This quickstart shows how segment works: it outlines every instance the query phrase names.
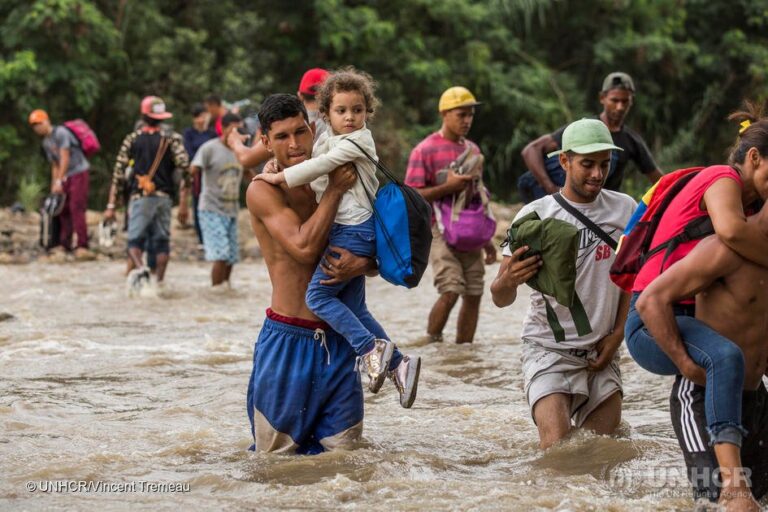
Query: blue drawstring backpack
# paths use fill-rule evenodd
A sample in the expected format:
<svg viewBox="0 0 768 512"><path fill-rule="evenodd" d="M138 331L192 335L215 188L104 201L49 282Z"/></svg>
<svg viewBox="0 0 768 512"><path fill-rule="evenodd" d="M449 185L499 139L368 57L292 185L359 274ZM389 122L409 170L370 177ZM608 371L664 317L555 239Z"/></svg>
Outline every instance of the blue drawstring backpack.
<svg viewBox="0 0 768 512"><path fill-rule="evenodd" d="M401 182L383 165L372 157L354 141L347 138L388 178L389 183L381 187L374 198L370 190L365 191L373 207L373 213L375 220L376 242L378 270L381 276L392 284L413 288L418 285L427 267L432 238L431 228L432 208L419 192Z"/></svg>

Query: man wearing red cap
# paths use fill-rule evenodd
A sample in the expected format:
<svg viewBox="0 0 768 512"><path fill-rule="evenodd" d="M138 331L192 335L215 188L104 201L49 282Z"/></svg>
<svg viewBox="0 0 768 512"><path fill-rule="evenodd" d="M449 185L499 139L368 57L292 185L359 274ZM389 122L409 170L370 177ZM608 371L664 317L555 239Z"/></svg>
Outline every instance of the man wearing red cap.
<svg viewBox="0 0 768 512"><path fill-rule="evenodd" d="M189 161L181 135L175 132L165 132L161 130L161 122L172 117L163 100L155 96L146 96L141 103L142 127L127 135L120 148L115 164L105 219L114 219L118 187L122 188L129 161L134 160L133 172L130 178L130 197L128 208L130 222L128 226L128 251L136 269L133 284L149 279L149 273L143 266L143 248L148 237L152 238L152 244L157 253L156 279L158 283L162 283L169 258L170 249L169 240L172 202L175 195L174 171L177 167L183 171L186 181ZM186 211L181 206L179 215L184 218Z"/></svg>
<svg viewBox="0 0 768 512"><path fill-rule="evenodd" d="M223 132L222 121L223 116L229 111L227 109L223 104L221 97L215 94L210 94L204 99L204 104L209 114L210 118L209 122L211 127L213 128L217 136L221 136Z"/></svg>
<svg viewBox="0 0 768 512"><path fill-rule="evenodd" d="M316 95L320 86L330 74L327 70L320 68L312 68L304 73L300 82L297 94L307 110L309 124L313 131L314 141L318 140L320 134L326 131L326 124L319 112L319 107L316 101ZM241 165L245 168L257 167L270 159L272 155L260 140L256 141L252 147L245 146L243 142L247 139L247 135L240 134L234 130L230 135L227 142L234 152Z"/></svg>
<svg viewBox="0 0 768 512"><path fill-rule="evenodd" d="M84 154L80 143L73 133L63 125L52 126L47 112L39 109L31 113L28 121L35 133L43 138L42 145L45 154L51 165L51 193L66 195L63 210L59 216L60 228L60 242L65 251L71 251L73 233L77 238L77 246L73 253L77 259L92 259L93 255L88 249L88 242L86 218L87 200L89 184L89 163Z"/></svg>

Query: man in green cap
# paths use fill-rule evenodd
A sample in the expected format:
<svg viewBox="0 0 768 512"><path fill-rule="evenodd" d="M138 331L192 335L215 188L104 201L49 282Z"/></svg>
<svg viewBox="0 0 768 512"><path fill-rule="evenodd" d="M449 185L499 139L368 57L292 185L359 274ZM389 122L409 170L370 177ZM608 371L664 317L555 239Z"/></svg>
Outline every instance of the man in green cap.
<svg viewBox="0 0 768 512"><path fill-rule="evenodd" d="M623 150L614 154L609 173L604 188L611 190L620 190L627 165L631 160L650 183L655 183L662 175L642 137L636 132L625 125L625 120L633 104L636 90L633 80L628 74L621 72L611 72L604 79L599 98L603 111L595 118L600 120L608 127L614 144ZM552 133L543 135L527 144L521 154L529 170L521 176L518 182L518 191L522 200L526 203L558 191L563 184L564 177L563 170L556 158L546 158L548 153L561 148L564 126Z"/></svg>
<svg viewBox="0 0 768 512"><path fill-rule="evenodd" d="M604 189L613 151L622 151L613 142L609 130L601 120L583 119L570 124L564 131L561 149L550 154L557 155L566 174L564 186L560 193L543 197L526 205L516 216L515 221L535 211L540 219L558 219L574 225L579 231L576 261L575 292L581 300L589 324L586 330L575 322L570 309L558 303L553 296L534 291L530 296L531 302L521 335L523 342L522 355L525 391L540 438L540 446L544 449L567 436L573 427L590 429L600 434L611 434L621 420L622 384L617 351L623 339L623 331L630 298L609 280L609 270L614 259L613 241L617 241L636 207L635 201L625 194ZM525 283L547 264L547 248L541 254L523 258L529 247L523 246L513 252L507 247L497 276L491 286L493 301L499 307L506 307L516 300L518 287ZM552 314L559 323L557 336L552 326Z"/></svg>

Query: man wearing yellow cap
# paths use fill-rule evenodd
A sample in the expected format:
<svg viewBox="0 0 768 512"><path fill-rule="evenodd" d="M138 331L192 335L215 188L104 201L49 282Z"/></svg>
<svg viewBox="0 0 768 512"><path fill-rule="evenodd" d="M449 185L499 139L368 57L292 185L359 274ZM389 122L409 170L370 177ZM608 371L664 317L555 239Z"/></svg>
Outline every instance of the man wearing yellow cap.
<svg viewBox="0 0 768 512"><path fill-rule="evenodd" d="M45 155L51 166L51 194L65 194L64 208L59 216L60 228L60 244L67 252L72 251L73 234L77 239L77 246L74 250L74 256L80 260L93 259L94 255L89 250L86 218L87 200L89 185L89 163L78 140L72 131L63 125L52 125L48 115L44 110L37 109L30 113L28 121L35 133L43 138L42 145Z"/></svg>
<svg viewBox="0 0 768 512"><path fill-rule="evenodd" d="M486 191L473 189L473 183L477 183L478 175L462 174L457 161L477 156L476 161L482 161L480 150L476 144L466 138L472 124L476 106L480 104L468 89L459 86L447 89L440 98L438 109L442 118L441 128L418 144L410 155L405 181L408 185L418 189L423 196L435 206L439 201L469 190L482 195ZM458 319L456 343L469 343L473 341L478 318L480 301L484 286L484 264L489 264L496 261L496 249L490 241L482 248L465 252L460 251L446 243L438 220L433 216L433 239L430 256L434 282L440 296L432 308L428 321L427 332L432 341L442 341L442 333L452 309L461 295L462 303Z"/></svg>

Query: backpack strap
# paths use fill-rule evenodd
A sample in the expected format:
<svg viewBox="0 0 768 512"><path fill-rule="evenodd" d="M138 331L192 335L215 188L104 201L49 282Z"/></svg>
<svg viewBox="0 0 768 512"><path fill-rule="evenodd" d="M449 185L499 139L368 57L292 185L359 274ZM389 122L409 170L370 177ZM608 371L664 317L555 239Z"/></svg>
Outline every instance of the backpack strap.
<svg viewBox="0 0 768 512"><path fill-rule="evenodd" d="M79 137L78 136L75 132L75 131L65 124L64 123L56 127L60 127L64 129L73 137L76 142L76 147L82 149L82 144Z"/></svg>
<svg viewBox="0 0 768 512"><path fill-rule="evenodd" d="M395 257L400 266L405 267L406 264L403 258L400 254L390 233L388 232L380 215L376 208L375 203L376 199L374 194L368 190L356 165L352 164L358 179L360 182L370 202L374 219L381 229L381 233L391 252ZM375 162L372 158L371 160Z"/></svg>
<svg viewBox="0 0 768 512"><path fill-rule="evenodd" d="M618 243L603 230L587 217L565 200L559 191L552 196L560 205L562 207L581 222L596 235L607 244L615 251L617 247Z"/></svg>
<svg viewBox="0 0 768 512"><path fill-rule="evenodd" d="M666 262L669 257L681 244L704 238L715 233L712 221L710 217L707 215L692 220L685 226L682 232L656 247L647 253L646 260L663 250L665 250L664 256L660 268L660 273L664 271Z"/></svg>
<svg viewBox="0 0 768 512"><path fill-rule="evenodd" d="M154 177L165 153L170 144L170 141L168 137L161 135L161 138L155 158L147 174L152 181Z"/></svg>
<svg viewBox="0 0 768 512"><path fill-rule="evenodd" d="M574 292L574 301L570 311L577 331L577 335L581 337L591 333L592 329L588 316L578 294ZM544 299L547 322L552 330L556 342L559 343L565 341L565 332L553 308L543 293L542 298Z"/></svg>
<svg viewBox="0 0 768 512"><path fill-rule="evenodd" d="M402 186L402 182L395 177L386 167L377 160L370 156L358 143L353 140L347 138L346 140L350 142L356 146L362 153L366 157L375 165L377 169L383 173L390 181Z"/></svg>

